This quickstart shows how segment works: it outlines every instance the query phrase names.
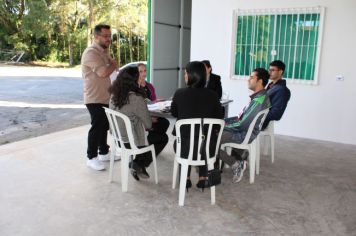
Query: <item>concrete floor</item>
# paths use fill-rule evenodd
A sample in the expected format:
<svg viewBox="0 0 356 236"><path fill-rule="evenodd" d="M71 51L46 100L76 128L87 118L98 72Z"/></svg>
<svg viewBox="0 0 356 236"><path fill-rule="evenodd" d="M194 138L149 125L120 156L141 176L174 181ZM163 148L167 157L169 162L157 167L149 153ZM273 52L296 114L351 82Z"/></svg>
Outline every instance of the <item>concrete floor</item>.
<svg viewBox="0 0 356 236"><path fill-rule="evenodd" d="M108 171L96 172L87 168L85 164L86 134L89 126L77 128L0 146L0 235L8 236L15 235L185 235L356 235L356 146L281 136L276 136L276 161L272 165L269 157L262 157L260 174L252 185L248 183L248 171L240 183L232 185L230 168L223 173L223 183L216 188L216 206L210 205L210 191L200 192L194 187L186 194L185 207L178 207L178 189L172 190L171 185L173 158L171 143L158 158L159 184L155 185L152 178L138 182L129 177L129 192L121 193L120 170L116 163L115 183L108 183Z"/></svg>

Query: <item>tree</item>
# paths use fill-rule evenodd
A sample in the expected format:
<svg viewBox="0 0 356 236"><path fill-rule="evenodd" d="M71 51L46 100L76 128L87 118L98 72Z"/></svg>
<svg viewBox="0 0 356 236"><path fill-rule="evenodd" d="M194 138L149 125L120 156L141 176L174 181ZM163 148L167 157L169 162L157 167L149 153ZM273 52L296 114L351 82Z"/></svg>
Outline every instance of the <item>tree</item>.
<svg viewBox="0 0 356 236"><path fill-rule="evenodd" d="M86 14L86 9L87 11L86 5L81 2L83 1L75 0L58 0L53 2L50 8L51 10L57 25L58 25L60 33L65 36L65 40L67 41L68 52L69 58L69 64L74 66L74 54L75 40L79 24L83 18Z"/></svg>
<svg viewBox="0 0 356 236"><path fill-rule="evenodd" d="M121 65L133 60L141 60L145 58L147 23L147 0L25 0L0 0L0 49L4 48L20 50L26 50L30 54L32 59L69 61L70 66L80 62L81 54L85 47L92 43L92 30L96 24L101 23L112 25L113 43L111 47L112 52L116 57ZM128 58L123 55L130 55Z"/></svg>
<svg viewBox="0 0 356 236"><path fill-rule="evenodd" d="M139 59L141 60L145 58L146 53L141 53L142 57L137 57L140 53L140 41L144 41L141 44L145 51L147 44L145 40L145 37L147 33L147 0L120 0L115 2L114 7L112 7L110 14L112 17L110 23L116 30L117 35L116 39L118 40L112 49L116 50L116 57L120 64L125 64L134 60ZM121 50L121 40L123 43L123 53ZM129 59L125 56L128 54L129 55ZM122 52L123 56L120 56ZM133 43L136 42L136 45ZM128 52L126 51L128 48Z"/></svg>

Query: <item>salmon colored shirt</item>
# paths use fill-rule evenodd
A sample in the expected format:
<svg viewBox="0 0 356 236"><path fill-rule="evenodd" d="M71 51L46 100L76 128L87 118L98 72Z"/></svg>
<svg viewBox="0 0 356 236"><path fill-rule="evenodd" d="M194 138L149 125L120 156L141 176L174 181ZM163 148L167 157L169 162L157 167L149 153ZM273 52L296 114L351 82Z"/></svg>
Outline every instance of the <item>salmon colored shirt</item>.
<svg viewBox="0 0 356 236"><path fill-rule="evenodd" d="M110 66L111 58L108 49L105 49L96 43L93 43L90 47L86 48L82 56L81 61L82 77L84 80L84 104L98 103L103 104L109 104L110 94L108 90L111 84L110 77L103 77L105 72L106 68Z"/></svg>

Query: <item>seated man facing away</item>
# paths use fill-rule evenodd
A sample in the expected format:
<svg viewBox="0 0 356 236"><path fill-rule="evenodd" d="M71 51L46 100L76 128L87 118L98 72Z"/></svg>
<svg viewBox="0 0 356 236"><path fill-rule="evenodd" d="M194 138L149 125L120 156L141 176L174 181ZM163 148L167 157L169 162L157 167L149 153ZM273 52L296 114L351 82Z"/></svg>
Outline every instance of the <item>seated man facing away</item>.
<svg viewBox="0 0 356 236"><path fill-rule="evenodd" d="M231 142L242 143L245 138L246 134L251 123L257 114L261 111L270 107L270 101L266 91L263 87L267 86L269 75L266 69L260 68L255 68L252 72L248 81L248 88L254 92L250 96L251 100L247 107L245 107L239 117L232 117L225 119L226 123L224 131L221 140L221 144ZM227 155L226 151L220 150L219 154L222 161L230 165L233 173L233 182L239 182L243 175L244 170L246 169L247 163L248 152L240 149L234 149L231 156ZM252 142L257 136L260 131L259 128L260 120L257 120L256 124L251 135L249 142Z"/></svg>
<svg viewBox="0 0 356 236"><path fill-rule="evenodd" d="M271 120L280 120L286 108L291 95L290 91L286 85L286 80L282 79L283 74L285 70L285 64L279 60L275 60L270 63L269 72L271 81L268 85L266 89L272 105L270 110L266 118L262 127L262 131L266 128Z"/></svg>

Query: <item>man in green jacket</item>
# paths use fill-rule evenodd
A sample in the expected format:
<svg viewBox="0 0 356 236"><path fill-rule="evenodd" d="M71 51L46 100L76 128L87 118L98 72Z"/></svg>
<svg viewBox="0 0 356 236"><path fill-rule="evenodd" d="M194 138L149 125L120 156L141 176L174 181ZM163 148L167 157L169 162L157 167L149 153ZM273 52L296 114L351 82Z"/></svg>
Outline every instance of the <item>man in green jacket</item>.
<svg viewBox="0 0 356 236"><path fill-rule="evenodd" d="M251 123L257 114L261 111L270 107L270 101L266 91L264 88L268 83L269 75L268 71L262 68L255 68L252 72L248 80L248 88L254 92L250 95L251 101L243 110L240 116L227 118L225 119L226 123L221 141L222 144L229 142L242 143L245 138L246 134ZM226 151L220 150L220 158L226 163L230 165L233 173L233 182L239 182L242 178L244 170L246 169L247 163L248 152L244 150L234 149L231 156L227 155ZM255 139L260 131L259 126L261 120L257 120L256 124L252 132L249 142L250 144Z"/></svg>

